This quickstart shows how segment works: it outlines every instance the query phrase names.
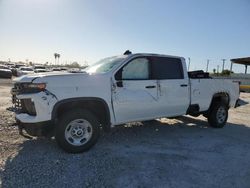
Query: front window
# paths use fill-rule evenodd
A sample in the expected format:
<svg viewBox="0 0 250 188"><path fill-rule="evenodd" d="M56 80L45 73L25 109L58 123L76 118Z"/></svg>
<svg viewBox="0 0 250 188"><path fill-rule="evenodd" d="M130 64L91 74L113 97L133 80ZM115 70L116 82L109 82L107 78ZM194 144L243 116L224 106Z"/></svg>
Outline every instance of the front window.
<svg viewBox="0 0 250 188"><path fill-rule="evenodd" d="M108 72L118 65L124 60L128 57L125 55L123 56L116 56L110 57L103 59L92 65L91 65L85 69L83 70L89 73L104 73Z"/></svg>
<svg viewBox="0 0 250 188"><path fill-rule="evenodd" d="M147 58L137 58L133 60L128 64L124 67L123 66L122 75L122 79L125 80L140 80L149 79L149 62Z"/></svg>

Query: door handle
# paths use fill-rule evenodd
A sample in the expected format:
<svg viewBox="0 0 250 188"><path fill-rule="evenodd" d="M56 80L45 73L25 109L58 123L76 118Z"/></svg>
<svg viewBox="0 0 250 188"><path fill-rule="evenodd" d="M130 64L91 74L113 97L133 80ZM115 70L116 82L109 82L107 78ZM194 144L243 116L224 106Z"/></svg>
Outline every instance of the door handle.
<svg viewBox="0 0 250 188"><path fill-rule="evenodd" d="M185 84L181 84L180 87L187 87L189 85Z"/></svg>
<svg viewBox="0 0 250 188"><path fill-rule="evenodd" d="M145 88L150 89L155 88L157 87L153 85L151 86L145 86Z"/></svg>

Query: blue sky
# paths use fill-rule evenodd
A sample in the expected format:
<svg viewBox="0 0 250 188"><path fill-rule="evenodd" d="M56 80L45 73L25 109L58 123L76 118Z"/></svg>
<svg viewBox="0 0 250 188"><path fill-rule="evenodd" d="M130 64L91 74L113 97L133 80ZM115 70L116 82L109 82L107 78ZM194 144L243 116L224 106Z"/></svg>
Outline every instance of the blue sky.
<svg viewBox="0 0 250 188"><path fill-rule="evenodd" d="M133 52L149 52L183 56L191 58L191 69L206 69L206 59L212 60L209 67L210 71L218 65L222 65L222 58L227 59L225 68L230 68L230 58L250 56L250 0L156 0L60 0L0 0L0 60L4 60L23 61L27 59L36 63L54 62L54 51L61 54L60 62L68 62L77 61L81 63L85 61L92 63L104 57L120 54L129 49ZM235 66L234 68L239 72L244 72L244 66Z"/></svg>

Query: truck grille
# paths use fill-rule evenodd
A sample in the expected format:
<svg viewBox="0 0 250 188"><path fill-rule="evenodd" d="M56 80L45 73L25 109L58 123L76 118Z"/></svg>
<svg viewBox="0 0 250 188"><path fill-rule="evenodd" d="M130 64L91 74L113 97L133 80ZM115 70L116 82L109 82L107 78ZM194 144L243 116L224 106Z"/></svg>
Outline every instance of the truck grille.
<svg viewBox="0 0 250 188"><path fill-rule="evenodd" d="M17 99L16 95L20 94L24 91L21 90L23 89L22 84L19 84L15 83L14 86L11 91L12 95L13 111L16 113L27 113L27 114L35 116L36 114L35 106L33 101L30 99Z"/></svg>
<svg viewBox="0 0 250 188"><path fill-rule="evenodd" d="M27 89L26 90L25 85L29 84L27 83L15 83L14 86L11 91L13 93L11 94L19 95L17 94L30 93L26 91Z"/></svg>
<svg viewBox="0 0 250 188"><path fill-rule="evenodd" d="M21 108L21 100L17 99L16 95L13 94L12 97L12 102L15 109L16 107L16 111L17 110Z"/></svg>
<svg viewBox="0 0 250 188"><path fill-rule="evenodd" d="M18 114L21 113L26 113L30 115L35 116L36 114L35 106L31 99L20 99L22 100L17 99L15 95L12 96L13 107L14 107L13 111Z"/></svg>

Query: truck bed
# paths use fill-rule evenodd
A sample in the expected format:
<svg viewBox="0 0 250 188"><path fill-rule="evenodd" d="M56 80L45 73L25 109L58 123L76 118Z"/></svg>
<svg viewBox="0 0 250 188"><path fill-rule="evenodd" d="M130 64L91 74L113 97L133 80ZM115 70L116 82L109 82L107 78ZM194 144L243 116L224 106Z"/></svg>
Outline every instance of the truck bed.
<svg viewBox="0 0 250 188"><path fill-rule="evenodd" d="M206 111L209 107L213 96L217 93L225 93L229 96L230 102L229 107L234 107L239 96L239 85L238 83L231 80L223 79L218 79L206 78L198 79L190 78L190 92L191 104L199 104L200 110L201 111ZM234 92L237 91L238 91L238 92Z"/></svg>

